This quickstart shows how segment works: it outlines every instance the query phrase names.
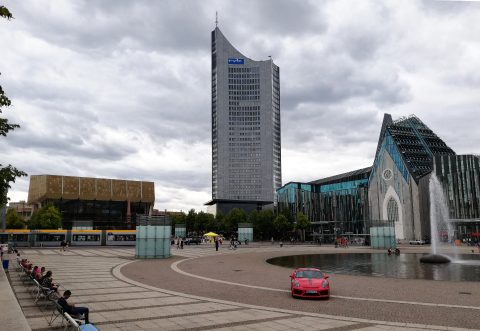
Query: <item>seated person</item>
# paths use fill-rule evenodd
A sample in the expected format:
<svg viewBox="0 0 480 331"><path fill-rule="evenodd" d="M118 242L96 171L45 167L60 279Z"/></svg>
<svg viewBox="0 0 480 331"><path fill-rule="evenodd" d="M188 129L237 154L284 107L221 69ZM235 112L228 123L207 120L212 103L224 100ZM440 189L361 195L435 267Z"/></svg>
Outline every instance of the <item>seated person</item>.
<svg viewBox="0 0 480 331"><path fill-rule="evenodd" d="M37 269L37 273L35 275L35 279L40 283L41 283L44 276L45 271L45 267L42 267Z"/></svg>
<svg viewBox="0 0 480 331"><path fill-rule="evenodd" d="M89 319L89 309L85 307L77 307L73 304L69 304L67 301L70 297L71 296L71 292L70 290L66 290L61 298L58 299L58 304L62 307L63 311L71 315L84 315L85 317L85 322L86 324L90 324Z"/></svg>
<svg viewBox="0 0 480 331"><path fill-rule="evenodd" d="M23 267L28 274L31 272L32 267L32 263L26 259L22 259L21 262L22 267Z"/></svg>
<svg viewBox="0 0 480 331"><path fill-rule="evenodd" d="M41 269L37 266L34 266L32 272L31 270L30 276L31 278L35 278L35 276L40 270Z"/></svg>
<svg viewBox="0 0 480 331"><path fill-rule="evenodd" d="M54 284L53 282L52 275L52 271L49 270L43 278L41 285L44 287L51 289L49 290L53 290L56 292L58 292L58 284Z"/></svg>
<svg viewBox="0 0 480 331"><path fill-rule="evenodd" d="M20 253L17 253L16 260L18 264L20 264L22 259L21 258Z"/></svg>

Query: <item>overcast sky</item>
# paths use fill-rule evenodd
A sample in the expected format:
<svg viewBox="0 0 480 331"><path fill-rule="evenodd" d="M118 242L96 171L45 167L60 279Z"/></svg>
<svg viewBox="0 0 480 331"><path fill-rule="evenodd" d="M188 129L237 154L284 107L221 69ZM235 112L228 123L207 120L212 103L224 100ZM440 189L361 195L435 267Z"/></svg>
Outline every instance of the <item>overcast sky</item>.
<svg viewBox="0 0 480 331"><path fill-rule="evenodd" d="M211 149L210 32L214 28L215 10L219 12L219 27L232 44L245 55L256 60L266 60L270 54L281 71L282 166L283 182L312 180L372 165L383 113L391 113L394 118L415 114L458 153L480 153L480 3L432 1L244 1L181 1L98 1L12 1L0 0L14 14L14 21L0 20L0 83L13 102L13 106L3 114L23 127L0 140L0 163L14 165L30 174L50 174L99 177L155 181L156 208L173 210L206 209L202 204L211 199ZM27 198L29 178L24 178L14 184L9 196L14 201Z"/></svg>

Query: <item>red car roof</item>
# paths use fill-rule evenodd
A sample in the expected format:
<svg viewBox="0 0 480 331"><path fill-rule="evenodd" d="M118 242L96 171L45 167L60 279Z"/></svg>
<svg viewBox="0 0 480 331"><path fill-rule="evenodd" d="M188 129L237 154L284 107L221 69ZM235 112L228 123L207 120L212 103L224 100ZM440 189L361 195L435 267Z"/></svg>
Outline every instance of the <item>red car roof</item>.
<svg viewBox="0 0 480 331"><path fill-rule="evenodd" d="M311 270L321 271L320 269L316 268L298 268L293 271L296 271Z"/></svg>

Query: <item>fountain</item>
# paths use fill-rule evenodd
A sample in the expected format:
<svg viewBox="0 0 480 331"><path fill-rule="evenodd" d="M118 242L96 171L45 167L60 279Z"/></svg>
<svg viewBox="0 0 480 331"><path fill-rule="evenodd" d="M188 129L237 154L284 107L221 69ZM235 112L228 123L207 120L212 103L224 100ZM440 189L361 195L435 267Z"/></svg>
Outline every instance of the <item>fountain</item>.
<svg viewBox="0 0 480 331"><path fill-rule="evenodd" d="M444 255L438 253L438 249L440 241L439 234L439 230L443 231L447 230L450 237L451 232L448 226L448 221L449 214L447 202L442 186L436 175L432 173L429 180L430 213L431 247L432 253L424 256L420 258L420 262L425 263L447 263L451 262L450 258Z"/></svg>

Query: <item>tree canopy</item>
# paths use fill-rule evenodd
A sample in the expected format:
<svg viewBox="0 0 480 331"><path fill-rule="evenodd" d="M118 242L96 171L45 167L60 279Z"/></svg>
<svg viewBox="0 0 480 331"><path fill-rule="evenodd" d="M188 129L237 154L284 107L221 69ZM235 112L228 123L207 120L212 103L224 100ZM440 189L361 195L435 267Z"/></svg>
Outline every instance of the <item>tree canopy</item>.
<svg viewBox="0 0 480 331"><path fill-rule="evenodd" d="M287 232L291 231L293 227L292 221L291 223L284 214L279 214L273 221L273 226L276 231L279 238L283 238Z"/></svg>
<svg viewBox="0 0 480 331"><path fill-rule="evenodd" d="M11 165L4 167L0 163L0 207L7 205L8 199L7 194L9 189L11 188L10 183L15 182L15 178L24 176L28 175L22 171L17 169ZM6 137L8 132L20 127L18 124L13 124L9 122L7 118L0 117L0 135ZM7 96L4 91L0 84L0 114L2 114L4 108L11 106L11 100ZM13 17L9 10L5 6L0 6L0 16L9 19L13 18Z"/></svg>
<svg viewBox="0 0 480 331"><path fill-rule="evenodd" d="M263 240L270 239L275 233L272 223L274 218L274 214L272 210L253 211L247 214L243 209L234 208L225 215L220 212L215 216L211 214L202 211L197 212L193 209L188 212L188 214L182 213L174 213L171 217L173 225L180 224L185 224L189 234L193 234L202 235L207 232L214 232L229 236L233 235L237 232L239 223L251 223L254 229L254 234L255 238Z"/></svg>
<svg viewBox="0 0 480 331"><path fill-rule="evenodd" d="M16 210L12 208L8 208L6 215L6 228L9 229L24 229L25 227L25 222L22 217L18 214Z"/></svg>
<svg viewBox="0 0 480 331"><path fill-rule="evenodd" d="M295 226L295 227L296 230L300 230L302 234L302 239L304 242L305 238L305 230L309 228L311 225L311 223L307 216L301 212L300 211L297 215Z"/></svg>
<svg viewBox="0 0 480 331"><path fill-rule="evenodd" d="M61 227L61 214L57 208L51 204L47 204L38 210L33 212L33 213L28 224L28 229L57 229Z"/></svg>
<svg viewBox="0 0 480 331"><path fill-rule="evenodd" d="M274 234L273 222L274 218L274 214L272 210L267 209L259 212L254 212L256 213L250 222L253 224L254 232L255 237L263 240L267 240L271 238Z"/></svg>
<svg viewBox="0 0 480 331"><path fill-rule="evenodd" d="M233 208L226 214L223 220L223 223L225 227L225 232L230 235L237 231L238 227L238 223L246 223L247 221L247 215L245 211L241 209L237 208Z"/></svg>
<svg viewBox="0 0 480 331"><path fill-rule="evenodd" d="M10 11L4 6L0 6L0 16L8 19L14 18L13 17Z"/></svg>

